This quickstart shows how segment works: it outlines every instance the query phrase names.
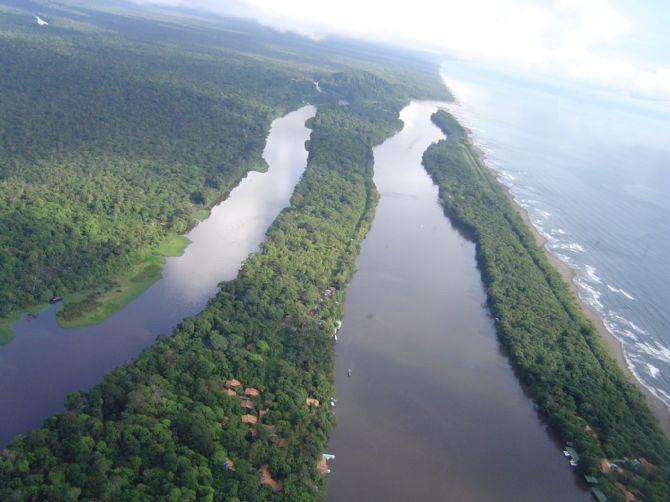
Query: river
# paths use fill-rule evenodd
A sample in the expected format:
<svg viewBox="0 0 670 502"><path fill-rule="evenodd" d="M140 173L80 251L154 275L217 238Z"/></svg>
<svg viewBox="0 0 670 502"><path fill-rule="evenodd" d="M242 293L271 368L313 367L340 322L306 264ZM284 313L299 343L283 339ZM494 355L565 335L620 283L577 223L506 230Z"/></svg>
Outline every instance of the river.
<svg viewBox="0 0 670 502"><path fill-rule="evenodd" d="M288 206L291 195L308 162L305 143L310 133L304 122L316 114L315 107L308 105L275 120L272 125L263 156L269 167L266 173L250 172L232 191L229 197L212 209L209 218L197 225L187 236L192 242L181 257L167 258L161 278L141 295L99 325L76 329L61 329L55 321L55 305L34 318L25 318L14 324L14 340L0 349L0 445L4 445L16 435L39 426L48 415L64 410L65 395L76 390L89 388L115 367L133 358L154 341L158 334L167 333L184 318L199 312L216 293L220 282L235 278L243 262L249 254L257 251L268 227L284 207Z"/></svg>
<svg viewBox="0 0 670 502"><path fill-rule="evenodd" d="M531 400L525 395L497 341L495 331L484 305L485 294L475 259L474 245L462 237L449 223L437 201L437 189L421 165L422 154L429 145L444 136L429 120L437 103L413 102L401 112L404 129L375 149L375 182L381 195L376 215L357 261L358 270L348 288L343 323L336 349L337 424L331 436L328 451L337 457L328 463L331 471L326 498L328 502L377 500L542 501L591 500L535 411Z"/></svg>

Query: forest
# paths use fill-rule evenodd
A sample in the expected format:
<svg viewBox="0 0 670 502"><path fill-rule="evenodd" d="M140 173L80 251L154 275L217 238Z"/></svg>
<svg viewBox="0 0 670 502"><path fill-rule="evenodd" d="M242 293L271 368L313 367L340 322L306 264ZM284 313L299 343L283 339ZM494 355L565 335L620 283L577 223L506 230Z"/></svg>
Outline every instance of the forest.
<svg viewBox="0 0 670 502"><path fill-rule="evenodd" d="M2 66L38 75L21 90L16 72L0 72L3 91L0 128L3 180L8 205L2 206L3 241L3 312L45 299L51 294L73 290L109 276L169 234L187 228L196 211L222 196L245 170L256 166L271 117L307 99L318 107L308 145L308 166L287 207L271 226L261 250L246 261L236 280L225 283L201 313L182 321L169 336L162 335L135 360L114 370L93 388L68 395L64 412L48 418L42 427L16 439L0 453L0 500L139 500L308 501L321 499L326 479L315 467L335 418L328 404L333 394L333 332L342 314L344 292L355 266L355 258L372 219L377 196L372 180L372 147L401 127L397 114L410 97L440 99L449 97L434 70L397 63L402 72L368 54L365 61L324 48L305 50L302 62L293 55L281 58L275 35L268 35L261 51L252 55L235 53L239 32L232 29L224 47L206 45L210 32L192 34L201 46L186 49L153 45L170 34L138 28L133 42L121 42L77 25L47 41L23 27L11 11L0 16L2 27ZM40 78L51 82L51 100L43 99L49 113L20 118L40 96ZM100 22L110 29L141 22L108 12ZM52 68L45 60L63 52L71 52ZM271 86L252 81L251 75L274 82ZM173 37L185 37L189 30L182 25ZM106 68L99 61L115 61L114 69ZM318 79L322 92L317 94L312 81ZM14 93L5 100L5 88Z"/></svg>
<svg viewBox="0 0 670 502"><path fill-rule="evenodd" d="M248 259L236 280L223 284L220 292L199 315L183 321L170 337L163 337L131 364L118 368L89 392L69 395L66 412L46 420L44 427L12 442L0 462L0 498L67 500L71 499L130 500L319 500L326 480L316 469L316 462L325 445L334 417L327 404L333 393L333 331L342 314L344 288L352 274L359 245L371 222L377 196L372 183L372 147L401 126L396 116L405 101L400 96L390 99L381 93L344 107L323 102L311 124L308 167L287 209L275 220L260 253ZM343 78L337 74L323 84L337 94L353 80L359 84L380 81L361 72ZM260 483L258 471L265 465L281 489L275 492ZM241 387L256 388L260 395L242 400ZM307 406L306 398L318 399L321 406ZM230 386L230 380L238 380L243 387Z"/></svg>
<svg viewBox="0 0 670 502"><path fill-rule="evenodd" d="M609 354L596 329L579 308L577 300L556 270L552 267L527 226L512 206L501 186L482 162L466 131L448 112L439 111L431 118L448 138L431 146L424 154L424 165L439 188L440 201L452 222L476 244L476 256L486 289L488 306L494 319L498 335L521 381L536 403L541 414L563 442L573 444L581 457L577 469L583 474L596 477L599 488L611 501L626 500L617 483L634 494L637 500L670 501L670 443L645 403L643 395L623 373ZM601 469L604 458L617 467Z"/></svg>
<svg viewBox="0 0 670 502"><path fill-rule="evenodd" d="M148 262L147 275L154 275L155 251L164 241L194 225L197 214L222 199L249 169L265 169L261 155L271 120L318 95L312 80L346 68L367 67L398 81L388 87L403 86L398 60L367 55L365 61L350 56L356 51L329 48L301 38L285 36L245 22L222 21L218 25L160 10L148 18L102 6L95 10L66 2L35 2L31 7L50 20L48 27L39 27L24 2L5 1L0 5L0 344L10 339L9 323L22 311L45 304L54 296L65 297L66 309L59 312L59 320L72 324L95 308L95 298L107 285L125 282L116 276L131 268ZM413 85L437 88L439 81L433 76ZM83 293L84 299L70 305L71 293Z"/></svg>

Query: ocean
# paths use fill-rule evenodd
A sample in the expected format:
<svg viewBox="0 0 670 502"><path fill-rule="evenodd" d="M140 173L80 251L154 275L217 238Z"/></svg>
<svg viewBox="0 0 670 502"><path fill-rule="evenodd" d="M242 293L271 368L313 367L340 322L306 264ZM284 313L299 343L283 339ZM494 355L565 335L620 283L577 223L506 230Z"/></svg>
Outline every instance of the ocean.
<svg viewBox="0 0 670 502"><path fill-rule="evenodd" d="M467 63L451 61L443 64L443 78L459 102L448 109L472 132L473 140L485 154L488 163L521 206L526 209L533 224L546 239L548 250L574 269L580 298L602 318L607 329L621 342L628 365L638 380L670 408L670 105L608 95L580 87L508 77Z"/></svg>

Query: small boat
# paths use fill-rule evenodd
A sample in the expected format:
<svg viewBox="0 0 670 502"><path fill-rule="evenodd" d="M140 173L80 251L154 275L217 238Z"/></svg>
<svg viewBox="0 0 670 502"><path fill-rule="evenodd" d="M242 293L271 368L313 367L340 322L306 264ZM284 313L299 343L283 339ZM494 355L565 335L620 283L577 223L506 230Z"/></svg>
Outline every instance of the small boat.
<svg viewBox="0 0 670 502"><path fill-rule="evenodd" d="M350 367L347 371L347 374L350 378L352 374L352 369L351 371Z"/></svg>
<svg viewBox="0 0 670 502"><path fill-rule="evenodd" d="M58 303L62 301L62 297L58 296L54 296L48 301L52 304Z"/></svg>

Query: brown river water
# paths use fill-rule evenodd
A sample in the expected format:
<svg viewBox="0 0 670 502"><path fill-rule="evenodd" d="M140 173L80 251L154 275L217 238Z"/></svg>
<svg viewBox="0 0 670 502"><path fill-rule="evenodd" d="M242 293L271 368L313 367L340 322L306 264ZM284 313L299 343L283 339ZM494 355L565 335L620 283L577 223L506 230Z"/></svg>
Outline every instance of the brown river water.
<svg viewBox="0 0 670 502"><path fill-rule="evenodd" d="M337 424L331 435L328 451L332 455L326 502L355 501L583 501L592 500L535 411L531 400L525 395L499 345L492 322L484 305L486 298L475 260L475 247L451 226L437 202L437 189L421 165L422 152L444 135L429 121L437 103L413 102L401 112L404 130L375 148L375 182L381 195L375 218L357 261L358 270L348 288L342 329L336 347Z"/></svg>

